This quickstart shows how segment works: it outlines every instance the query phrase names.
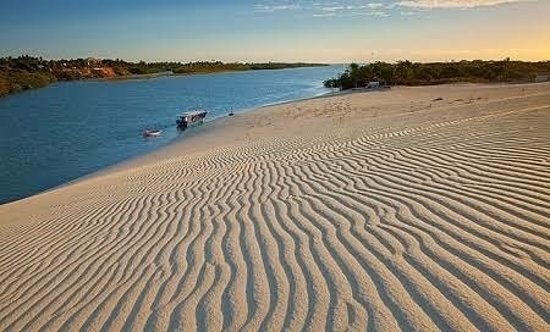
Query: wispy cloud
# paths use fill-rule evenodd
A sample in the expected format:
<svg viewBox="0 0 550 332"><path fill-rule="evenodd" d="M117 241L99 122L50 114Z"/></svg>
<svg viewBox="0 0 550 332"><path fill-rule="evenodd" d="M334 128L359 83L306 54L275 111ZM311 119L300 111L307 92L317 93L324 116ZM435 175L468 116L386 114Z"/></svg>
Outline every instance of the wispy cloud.
<svg viewBox="0 0 550 332"><path fill-rule="evenodd" d="M320 17L369 16L389 16L387 11L395 6L394 2L387 3L383 3L384 0L375 1L355 0L303 0L298 3L294 1L282 0L265 0L255 5L255 13L272 13L288 11L300 12L307 16Z"/></svg>
<svg viewBox="0 0 550 332"><path fill-rule="evenodd" d="M254 6L256 13L299 12L305 15L316 17L335 17L358 16L373 16L386 17L393 13L399 14L403 16L415 15L415 11L419 11L442 8L453 8L462 9L493 6L514 3L540 1L538 0L375 0L371 1L365 0L303 0L299 1L281 0L262 0Z"/></svg>
<svg viewBox="0 0 550 332"><path fill-rule="evenodd" d="M405 0L397 2L398 6L414 8L428 9L439 8L468 8L481 7L494 6L509 3L527 2L532 0Z"/></svg>
<svg viewBox="0 0 550 332"><path fill-rule="evenodd" d="M270 2L266 2L260 3L255 5L255 12L262 13L271 13L283 11L288 11L293 10L300 9L300 6L296 4L293 4L285 2L281 2L269 1Z"/></svg>

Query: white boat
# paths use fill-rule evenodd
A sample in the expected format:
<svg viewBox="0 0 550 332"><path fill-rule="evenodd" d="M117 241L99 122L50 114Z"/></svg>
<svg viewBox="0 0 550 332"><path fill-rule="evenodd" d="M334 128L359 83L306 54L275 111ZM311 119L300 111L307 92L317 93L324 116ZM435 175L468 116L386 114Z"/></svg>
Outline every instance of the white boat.
<svg viewBox="0 0 550 332"><path fill-rule="evenodd" d="M208 113L206 110L194 110L196 111L192 111L184 113L177 118L176 123L179 129L184 129L192 125L198 124L202 124L204 120L204 119Z"/></svg>
<svg viewBox="0 0 550 332"><path fill-rule="evenodd" d="M162 132L163 131L154 129L155 130L145 130L143 133L143 137L157 137L161 135Z"/></svg>

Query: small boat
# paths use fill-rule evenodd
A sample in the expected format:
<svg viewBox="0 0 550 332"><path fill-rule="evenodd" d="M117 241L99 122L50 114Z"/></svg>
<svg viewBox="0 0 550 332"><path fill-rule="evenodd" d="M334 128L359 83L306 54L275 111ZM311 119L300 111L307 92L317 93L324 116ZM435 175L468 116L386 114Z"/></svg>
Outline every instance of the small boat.
<svg viewBox="0 0 550 332"><path fill-rule="evenodd" d="M176 123L179 129L185 129L190 126L203 123L204 119L208 113L206 110L199 110L201 109L193 111L187 112L186 112L181 115L177 117Z"/></svg>
<svg viewBox="0 0 550 332"><path fill-rule="evenodd" d="M143 137L157 137L161 135L162 132L163 131L154 129L155 130L145 130L143 133Z"/></svg>

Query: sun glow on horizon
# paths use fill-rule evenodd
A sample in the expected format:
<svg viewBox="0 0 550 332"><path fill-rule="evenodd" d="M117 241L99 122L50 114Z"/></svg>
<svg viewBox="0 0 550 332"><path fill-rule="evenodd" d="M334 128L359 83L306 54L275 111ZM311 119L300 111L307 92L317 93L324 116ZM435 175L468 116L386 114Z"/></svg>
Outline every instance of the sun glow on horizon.
<svg viewBox="0 0 550 332"><path fill-rule="evenodd" d="M338 63L375 60L392 61L407 59L414 61L437 61L510 58L520 60L550 60L550 24L546 16L550 9L550 1L529 0L305 0L300 2L285 0L246 0L231 4L216 0L207 0L203 2L167 0L154 5L142 0L137 0L132 7L128 1L112 4L106 0L99 0L91 4L85 13L69 0L54 0L46 4L31 0L24 15L14 5L3 4L4 9L0 14L0 30L9 32L0 36L0 56L28 54L52 58L77 58L81 57L120 58L135 61L190 61L214 59L225 61L300 61ZM46 17L42 14L45 9L52 14Z"/></svg>

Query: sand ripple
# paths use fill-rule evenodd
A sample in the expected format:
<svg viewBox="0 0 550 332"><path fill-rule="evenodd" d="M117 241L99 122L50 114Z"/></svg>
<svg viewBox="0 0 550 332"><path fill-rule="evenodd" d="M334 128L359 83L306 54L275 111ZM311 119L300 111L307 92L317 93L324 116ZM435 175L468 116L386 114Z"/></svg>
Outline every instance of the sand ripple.
<svg viewBox="0 0 550 332"><path fill-rule="evenodd" d="M251 330L484 330L550 330L550 106L543 104L536 107L518 107L510 111L395 129L389 127L375 132L357 129L321 135L305 135L262 140L158 161L145 166L107 175L48 194L64 198L50 201L47 208L33 210L32 201L6 206L0 217L23 216L30 222L0 227L0 330L7 330Z"/></svg>

